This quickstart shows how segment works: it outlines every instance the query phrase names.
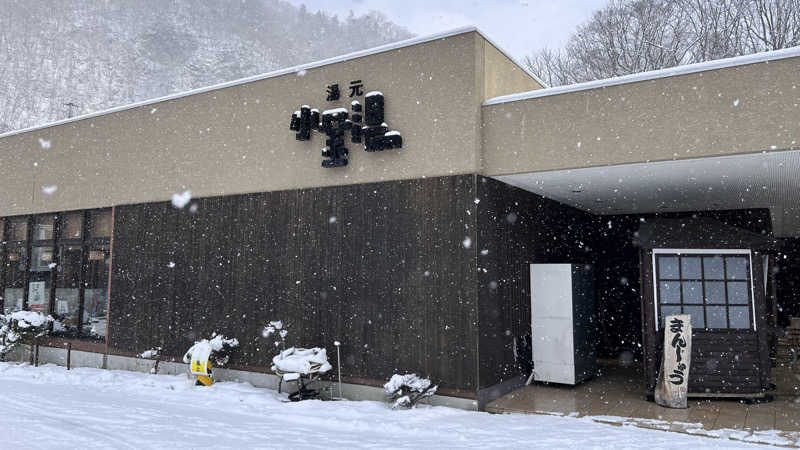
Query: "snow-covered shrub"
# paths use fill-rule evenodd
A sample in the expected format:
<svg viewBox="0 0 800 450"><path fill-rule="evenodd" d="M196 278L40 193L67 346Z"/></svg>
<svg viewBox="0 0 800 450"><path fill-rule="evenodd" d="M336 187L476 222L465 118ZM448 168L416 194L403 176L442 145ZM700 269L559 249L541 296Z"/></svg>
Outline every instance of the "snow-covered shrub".
<svg viewBox="0 0 800 450"><path fill-rule="evenodd" d="M50 325L55 321L50 315L46 316L40 313L31 311L17 311L4 315L0 315L0 359L4 360L7 354L19 345L23 343L32 343L37 338L45 336L50 332Z"/></svg>
<svg viewBox="0 0 800 450"><path fill-rule="evenodd" d="M153 367L150 371L151 374L158 374L158 368L161 358L161 353L162 347L155 347L150 349L149 349L140 354L140 357L144 359L155 359L155 363Z"/></svg>
<svg viewBox="0 0 800 450"><path fill-rule="evenodd" d="M275 334L281 339L275 341L274 344L276 347L280 346L282 350L286 350L286 338L288 334L288 329L284 327L283 321L277 320L279 321L270 321L264 328L261 335L265 338L268 338L274 334Z"/></svg>
<svg viewBox="0 0 800 450"><path fill-rule="evenodd" d="M273 364L270 370L278 372L306 374L315 373L325 373L332 369L327 359L327 354L325 348L314 348L306 349L292 347L281 352L273 358Z"/></svg>
<svg viewBox="0 0 800 450"><path fill-rule="evenodd" d="M219 367L223 366L228 363L230 356L239 346L239 341L235 338L226 338L222 335L218 335L214 332L210 339L204 339L200 341L196 341L192 347L186 352L183 358L183 362L189 364L192 360L192 355L208 355L214 366Z"/></svg>
<svg viewBox="0 0 800 450"><path fill-rule="evenodd" d="M392 409L403 408L413 408L420 400L434 395L438 387L437 385L433 385L429 379L419 377L415 374L409 374L401 375L395 374L391 378L384 386L384 390L392 404Z"/></svg>

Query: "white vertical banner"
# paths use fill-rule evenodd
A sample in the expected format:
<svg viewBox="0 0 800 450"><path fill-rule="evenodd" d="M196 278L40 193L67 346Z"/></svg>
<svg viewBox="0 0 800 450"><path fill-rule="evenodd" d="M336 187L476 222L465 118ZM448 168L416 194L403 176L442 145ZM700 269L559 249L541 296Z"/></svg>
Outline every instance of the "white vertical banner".
<svg viewBox="0 0 800 450"><path fill-rule="evenodd" d="M657 384L654 395L656 404L671 408L688 408L687 400L689 372L690 368L692 331L690 314L667 316L664 325L664 337L663 356Z"/></svg>
<svg viewBox="0 0 800 450"><path fill-rule="evenodd" d="M29 289L28 306L30 310L40 312L46 315L49 311L46 310L46 297L45 292L46 286L46 282L42 281L33 281L29 283Z"/></svg>

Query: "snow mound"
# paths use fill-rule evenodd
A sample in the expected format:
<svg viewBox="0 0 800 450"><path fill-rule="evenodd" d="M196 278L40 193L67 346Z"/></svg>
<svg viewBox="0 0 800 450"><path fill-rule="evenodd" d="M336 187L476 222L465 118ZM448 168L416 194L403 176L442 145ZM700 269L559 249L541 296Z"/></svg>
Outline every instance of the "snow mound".
<svg viewBox="0 0 800 450"><path fill-rule="evenodd" d="M283 351L273 358L273 365L270 370L291 373L297 373L306 375L313 373L325 373L333 368L328 362L326 350L322 348L316 348L305 349L292 347Z"/></svg>

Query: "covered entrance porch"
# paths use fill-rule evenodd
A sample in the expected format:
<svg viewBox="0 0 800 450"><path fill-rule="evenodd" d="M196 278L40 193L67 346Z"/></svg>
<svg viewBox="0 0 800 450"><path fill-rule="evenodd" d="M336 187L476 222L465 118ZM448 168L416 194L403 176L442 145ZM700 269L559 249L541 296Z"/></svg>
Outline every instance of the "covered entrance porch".
<svg viewBox="0 0 800 450"><path fill-rule="evenodd" d="M490 412L523 412L591 416L601 420L667 429L676 428L718 435L723 430L739 430L743 439L762 429L790 433L800 432L800 412L794 400L800 380L794 374L786 337L792 317L800 316L798 293L800 270L800 179L800 151L786 151L494 176L497 180L592 214L595 220L578 234L586 240L594 271L598 370L593 379L573 387L537 381L487 405ZM693 332L704 335L693 352L694 394L688 410L668 410L648 401L660 357L658 317L684 309L699 316ZM721 397L748 399L748 404ZM665 258L657 264L654 253ZM645 239L657 244L643 246ZM713 269L719 261L721 272ZM735 273L740 262L742 271Z"/></svg>

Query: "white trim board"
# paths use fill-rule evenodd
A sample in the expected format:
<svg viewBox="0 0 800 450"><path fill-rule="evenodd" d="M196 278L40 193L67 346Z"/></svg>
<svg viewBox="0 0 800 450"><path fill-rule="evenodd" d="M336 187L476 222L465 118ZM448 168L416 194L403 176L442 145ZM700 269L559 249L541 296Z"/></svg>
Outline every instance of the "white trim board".
<svg viewBox="0 0 800 450"><path fill-rule="evenodd" d="M341 62L441 39L471 32L476 32L527 74L540 84L546 88L545 83L475 26L465 26L433 34L408 39L346 54L252 76L186 91L115 107L70 118L7 132L0 134L0 139L7 137L87 119L154 104L189 96L271 78Z"/></svg>
<svg viewBox="0 0 800 450"><path fill-rule="evenodd" d="M800 46L790 48L704 62L679 66L657 70L586 82L495 97L487 100L483 104L484 106L511 102L549 96L561 94L614 86L657 79L746 65L796 57L800 57Z"/></svg>

